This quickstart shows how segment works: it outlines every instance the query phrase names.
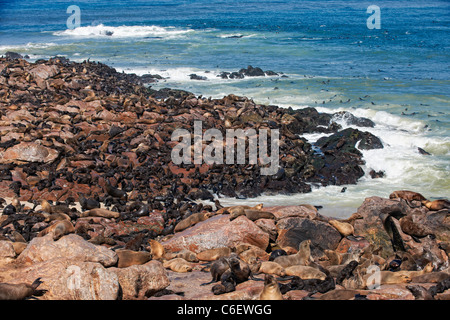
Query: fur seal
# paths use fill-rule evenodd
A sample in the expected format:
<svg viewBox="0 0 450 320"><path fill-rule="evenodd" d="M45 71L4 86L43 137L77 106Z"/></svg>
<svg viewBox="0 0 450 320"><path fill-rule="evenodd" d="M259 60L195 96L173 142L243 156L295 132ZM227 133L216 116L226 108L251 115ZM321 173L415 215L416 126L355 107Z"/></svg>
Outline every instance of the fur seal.
<svg viewBox="0 0 450 320"><path fill-rule="evenodd" d="M48 290L36 290L42 282L40 279L42 278L37 278L31 285L23 283L18 284L0 283L0 300L23 300L30 297L35 296L42 296Z"/></svg>
<svg viewBox="0 0 450 320"><path fill-rule="evenodd" d="M275 262L271 261L262 261L258 271L258 273L270 274L275 275L282 277L283 277L287 274L285 270L282 266Z"/></svg>
<svg viewBox="0 0 450 320"><path fill-rule="evenodd" d="M191 264L184 259L182 258L175 258L173 259L164 261L163 264L164 268L167 268L175 272L182 273L188 272L192 271L193 268Z"/></svg>
<svg viewBox="0 0 450 320"><path fill-rule="evenodd" d="M287 255L287 252L285 250L281 249L276 249L271 252L269 257L269 261L273 261L276 258L280 256Z"/></svg>
<svg viewBox="0 0 450 320"><path fill-rule="evenodd" d="M25 250L28 244L24 242L13 242L12 244L15 252L17 256Z"/></svg>
<svg viewBox="0 0 450 320"><path fill-rule="evenodd" d="M446 199L441 199L437 200L431 201L426 200L422 201L422 204L432 211L438 211L444 209L450 209L450 201L449 201Z"/></svg>
<svg viewBox="0 0 450 320"><path fill-rule="evenodd" d="M170 260L176 258L182 258L187 261L190 262L198 262L198 259L195 253L189 250L185 249L178 252L173 252L167 253L164 255L164 259Z"/></svg>
<svg viewBox="0 0 450 320"><path fill-rule="evenodd" d="M293 265L293 266L286 267L285 270L286 275L291 276L297 276L304 280L309 279L316 279L325 280L326 276L326 274L315 268L308 266L297 265Z"/></svg>
<svg viewBox="0 0 450 320"><path fill-rule="evenodd" d="M100 208L100 202L94 199L89 198L85 198L83 194L79 193L78 192L79 197L79 201L80 205L83 210L89 210L97 208Z"/></svg>
<svg viewBox="0 0 450 320"><path fill-rule="evenodd" d="M120 217L120 213L103 208L93 208L95 209L88 210L82 213L81 213L80 217L101 217L110 219L111 218L118 218Z"/></svg>
<svg viewBox="0 0 450 320"><path fill-rule="evenodd" d="M127 198L127 193L124 191L114 187L110 184L109 180L106 180L105 187L106 192L111 196L122 200L126 200Z"/></svg>
<svg viewBox="0 0 450 320"><path fill-rule="evenodd" d="M264 280L264 287L259 297L260 300L283 300L283 297L280 290L278 283L275 278L271 275L270 274L266 274Z"/></svg>
<svg viewBox="0 0 450 320"><path fill-rule="evenodd" d="M419 285L407 285L406 287L414 296L416 301L417 300L434 300L434 299L428 291L423 287Z"/></svg>
<svg viewBox="0 0 450 320"><path fill-rule="evenodd" d="M354 227L349 223L336 220L335 221L334 219L329 221L329 224L333 226L343 237L346 237L354 234Z"/></svg>
<svg viewBox="0 0 450 320"><path fill-rule="evenodd" d="M70 233L74 233L75 229L72 223L68 220L60 220L62 221L58 221L50 226L39 232L37 236L40 237L44 236L50 233L53 233L53 240L56 241L60 239L63 236Z"/></svg>
<svg viewBox="0 0 450 320"><path fill-rule="evenodd" d="M219 214L237 214L242 215L244 214L244 210L249 209L257 210L261 210L263 208L263 204L258 204L258 205L251 207L252 206L242 205L228 207L224 207L220 209L215 213Z"/></svg>
<svg viewBox="0 0 450 320"><path fill-rule="evenodd" d="M232 252L230 248L228 247L221 247L219 248L209 249L198 253L197 256L198 260L205 261L214 261L220 258L229 256Z"/></svg>
<svg viewBox="0 0 450 320"><path fill-rule="evenodd" d="M246 262L247 263L251 263L252 261L259 260L268 260L269 254L262 249L258 247L252 245L250 248L244 251L239 254L239 258Z"/></svg>
<svg viewBox="0 0 450 320"><path fill-rule="evenodd" d="M399 274L398 272L386 271L380 271L380 285L389 284L408 283L412 281L412 278L406 274ZM362 277L362 278L364 286L368 283L369 277L372 275L367 274Z"/></svg>
<svg viewBox="0 0 450 320"><path fill-rule="evenodd" d="M257 210L251 209L243 209L243 214L240 212L238 213L234 212L230 214L230 221L235 219L236 218L241 215L244 215L251 221L255 221L259 219L275 219L275 215L273 213L266 211Z"/></svg>
<svg viewBox="0 0 450 320"><path fill-rule="evenodd" d="M397 199L399 198L404 200L411 201L415 200L418 201L422 201L427 200L424 196L419 193L407 190L398 190L400 191L395 191L390 194L389 198L392 199Z"/></svg>
<svg viewBox="0 0 450 320"><path fill-rule="evenodd" d="M145 251L136 251L125 249L119 249L115 251L118 256L118 268L125 268L134 265L140 265L145 263L151 260L151 258L152 258L150 253Z"/></svg>
<svg viewBox="0 0 450 320"><path fill-rule="evenodd" d="M214 214L211 212L203 212L199 213L195 213L180 221L175 227L174 232L179 232L184 230L198 223L206 220L212 216Z"/></svg>
<svg viewBox="0 0 450 320"><path fill-rule="evenodd" d="M150 251L152 255L152 259L158 260L162 258L164 256L165 252L165 250L163 246L158 241L151 239L148 241L150 246Z"/></svg>
<svg viewBox="0 0 450 320"><path fill-rule="evenodd" d="M407 234L413 237L417 237L421 238L433 234L432 230L421 222L419 217L413 214L412 215L408 215L401 218L400 217L399 223L402 231Z"/></svg>
<svg viewBox="0 0 450 320"><path fill-rule="evenodd" d="M204 286L213 283L218 282L221 278L223 273L229 269L229 265L227 261L227 258L223 257L220 257L220 258L213 262L211 266L210 271L212 278L213 279L209 282L201 284L201 286Z"/></svg>
<svg viewBox="0 0 450 320"><path fill-rule="evenodd" d="M305 240L300 243L298 252L295 254L283 256L280 256L274 259L274 263L275 262L279 264L283 267L285 268L294 265L306 265L311 259L311 252L310 248L311 240L309 240L311 239Z"/></svg>

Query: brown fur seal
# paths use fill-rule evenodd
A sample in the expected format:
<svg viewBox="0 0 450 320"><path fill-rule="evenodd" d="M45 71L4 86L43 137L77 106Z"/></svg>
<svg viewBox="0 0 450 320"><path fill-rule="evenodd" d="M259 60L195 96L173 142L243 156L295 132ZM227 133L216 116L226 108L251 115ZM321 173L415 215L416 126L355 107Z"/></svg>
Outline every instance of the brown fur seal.
<svg viewBox="0 0 450 320"><path fill-rule="evenodd" d="M181 273L188 272L192 271L193 268L191 264L182 258L175 258L173 259L164 261L163 264L164 268L167 268L175 272Z"/></svg>
<svg viewBox="0 0 450 320"><path fill-rule="evenodd" d="M406 274L405 273L401 274L397 272L387 271L380 271L380 285L389 284L408 283L412 281L411 277ZM363 276L363 284L365 285L367 284L369 279L372 275L371 274L367 274Z"/></svg>
<svg viewBox="0 0 450 320"><path fill-rule="evenodd" d="M231 249L227 247L221 247L219 248L209 249L201 252L197 254L197 256L198 260L207 261L214 261L220 258L229 256L231 253Z"/></svg>
<svg viewBox="0 0 450 320"><path fill-rule="evenodd" d="M118 268L125 268L134 265L140 265L145 263L151 260L151 255L149 252L143 251L136 251L125 249L120 249L115 251L118 256Z"/></svg>
<svg viewBox="0 0 450 320"><path fill-rule="evenodd" d="M198 259L195 253L189 250L185 249L178 252L173 252L167 253L164 255L164 259L170 260L176 258L182 258L187 261L190 262L198 262Z"/></svg>
<svg viewBox="0 0 450 320"><path fill-rule="evenodd" d="M420 217L417 216L413 214L412 215L408 215L401 218L400 217L399 223L402 231L408 235L421 238L422 237L433 234L433 232L430 228L423 224L423 221L420 221Z"/></svg>
<svg viewBox="0 0 450 320"><path fill-rule="evenodd" d="M110 219L111 218L118 218L120 217L120 213L103 208L95 208L81 213L80 217L101 217Z"/></svg>
<svg viewBox="0 0 450 320"><path fill-rule="evenodd" d="M246 217L251 221L255 221L259 219L275 219L275 215L273 213L266 211L257 210L251 209L244 209L243 212ZM234 212L230 214L230 220L233 220L239 216L242 215L240 212L238 214Z"/></svg>
<svg viewBox="0 0 450 320"><path fill-rule="evenodd" d="M165 250L163 246L158 241L154 240L151 239L150 241L149 239L150 251L152 255L152 259L153 259L157 260L162 258L164 256L165 252Z"/></svg>
<svg viewBox="0 0 450 320"><path fill-rule="evenodd" d="M56 222L50 226L39 232L37 236L40 237L44 236L50 233L53 233L53 240L57 241L58 240L63 236L70 233L74 233L75 229L72 223L68 220L62 220Z"/></svg>
<svg viewBox="0 0 450 320"><path fill-rule="evenodd" d="M17 256L25 250L28 244L23 242L13 242L12 244L15 252Z"/></svg>
<svg viewBox="0 0 450 320"><path fill-rule="evenodd" d="M36 296L40 296L44 294L47 290L37 290L37 287L42 283L41 278L37 278L31 285L23 283L17 284L0 283L0 300L23 300L29 297Z"/></svg>
<svg viewBox="0 0 450 320"><path fill-rule="evenodd" d="M261 279L254 278L250 267L247 263L241 260L237 257L235 256L231 256L227 261L230 268L222 275L222 278L228 276L224 275L228 272L232 274L231 275L237 284L244 282L250 279L255 280L259 280L259 281L263 280Z"/></svg>
<svg viewBox="0 0 450 320"><path fill-rule="evenodd" d="M353 226L349 223L336 220L335 221L334 219L329 221L329 224L333 226L343 237L346 237L354 234L354 230Z"/></svg>
<svg viewBox="0 0 450 320"><path fill-rule="evenodd" d="M45 217L45 220L43 221L50 222L56 220L69 220L70 222L71 218L66 214L61 212L56 212L51 214L43 213Z"/></svg>
<svg viewBox="0 0 450 320"><path fill-rule="evenodd" d="M212 278L213 279L209 282L201 284L201 286L202 286L217 282L222 278L223 273L229 269L229 265L227 261L227 258L223 257L220 257L219 259L213 262L211 266L210 271Z"/></svg>
<svg viewBox="0 0 450 320"><path fill-rule="evenodd" d="M306 265L311 259L311 252L310 248L311 240L307 239L309 240L305 240L300 243L298 252L295 254L290 255L280 256L274 259L274 263L275 262L279 264L283 267L285 268L294 265Z"/></svg>
<svg viewBox="0 0 450 320"><path fill-rule="evenodd" d="M244 251L239 254L239 258L248 263L251 263L252 261L259 260L268 260L269 256L269 254L262 249L256 246L251 246L250 248Z"/></svg>
<svg viewBox="0 0 450 320"><path fill-rule="evenodd" d="M264 288L261 293L259 297L260 300L283 300L283 297L279 288L278 282L276 280L272 275L268 274L266 274L264 280Z"/></svg>
<svg viewBox="0 0 450 320"><path fill-rule="evenodd" d="M437 200L431 201L426 200L422 201L422 204L428 208L430 210L434 211L438 211L444 209L450 209L450 201L449 201L445 199L441 199Z"/></svg>
<svg viewBox="0 0 450 320"><path fill-rule="evenodd" d="M217 209L217 214L231 214L234 212L240 212L246 209L260 210L263 208L263 204L261 203L253 207L247 206L238 206L224 207L218 210Z"/></svg>
<svg viewBox="0 0 450 320"><path fill-rule="evenodd" d="M309 279L318 279L323 280L326 278L326 274L315 268L308 266L296 265L295 265L285 268L285 271L286 275L291 276L297 276L304 280Z"/></svg>
<svg viewBox="0 0 450 320"><path fill-rule="evenodd" d="M418 201L422 201L427 200L424 196L419 193L411 191L405 190L401 190L397 191L392 192L389 197L391 199L399 199L397 198L403 199L409 201L417 200Z"/></svg>
<svg viewBox="0 0 450 320"><path fill-rule="evenodd" d="M198 223L206 220L211 217L214 213L210 212L202 212L200 213L195 213L182 220L176 225L174 230L175 232L179 232L184 230Z"/></svg>
<svg viewBox="0 0 450 320"><path fill-rule="evenodd" d="M270 274L275 275L282 277L284 277L286 274L285 270L282 266L275 262L271 261L262 261L258 273Z"/></svg>

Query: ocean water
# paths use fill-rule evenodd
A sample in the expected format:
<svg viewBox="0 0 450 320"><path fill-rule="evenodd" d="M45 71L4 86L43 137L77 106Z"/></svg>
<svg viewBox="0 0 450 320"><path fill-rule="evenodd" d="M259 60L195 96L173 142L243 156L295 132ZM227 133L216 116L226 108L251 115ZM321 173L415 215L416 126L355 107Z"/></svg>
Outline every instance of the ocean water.
<svg viewBox="0 0 450 320"><path fill-rule="evenodd" d="M382 139L384 149L363 151L366 175L355 185L348 185L345 193L341 193L342 186L314 187L309 194L268 196L245 200L221 199L223 204L260 203L271 205L309 203L323 206L322 213L337 216L349 216L369 195L386 197L394 190L407 189L416 191L431 199L450 198L450 3L446 1L340 1L260 0L256 1L216 0L82 1L0 1L0 54L10 51L26 54L33 60L61 55L80 62L86 59L103 62L121 71L139 74L160 74L165 80L151 86L156 89L166 87L183 89L207 97L220 98L231 93L252 98L255 102L295 108L315 107L321 112L349 111L356 115L372 119L377 125L373 128L364 128ZM238 79L222 79L216 76L224 71L233 72L250 65L281 73L286 77L272 76ZM371 4L380 7L380 29L369 29L366 22L372 13L366 10ZM80 26L75 28L67 20L73 13L66 10L71 4L80 8ZM368 173L371 169L385 171L385 178L371 179ZM194 73L206 77L205 81L191 80L189 75ZM322 135L313 134L304 136L312 143ZM430 156L420 155L418 147L430 152ZM339 120L343 126L347 126L344 120Z"/></svg>

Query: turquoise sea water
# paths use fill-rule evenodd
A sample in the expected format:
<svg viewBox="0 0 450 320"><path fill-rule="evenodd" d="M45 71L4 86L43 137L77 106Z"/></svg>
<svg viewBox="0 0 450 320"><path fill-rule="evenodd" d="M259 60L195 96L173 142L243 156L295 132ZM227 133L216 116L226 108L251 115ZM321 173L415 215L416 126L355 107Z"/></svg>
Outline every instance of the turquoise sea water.
<svg viewBox="0 0 450 320"><path fill-rule="evenodd" d="M382 138L385 148L381 150L364 151L366 176L355 186L348 186L345 193L340 193L341 187L315 188L312 193L292 196L262 197L246 201L280 204L311 203L324 206L324 212L335 215L349 215L368 195L387 196L396 189L408 189L420 192L429 198L450 197L450 24L450 3L446 1L283 1L261 0L257 1L213 0L160 0L146 1L0 1L0 54L11 51L29 55L31 61L60 54L78 62L87 59L103 62L121 71L140 74L156 73L165 77L154 88L170 87L184 89L204 96L221 97L230 93L252 97L256 102L296 108L311 106L325 112L344 110L372 119L377 125L367 130ZM223 71L236 71L249 65L284 73L287 77L276 76L239 79L222 79L216 76ZM380 7L380 29L368 29L366 21L372 15L366 11L371 4ZM68 29L67 20L72 14L65 11L71 4L80 7L80 27ZM368 174L371 169L386 171L383 179L371 179ZM206 81L190 80L191 73L206 77ZM430 152L431 156L419 155L418 146ZM307 135L307 139L313 143L321 135ZM237 199L223 199L223 203L236 203Z"/></svg>

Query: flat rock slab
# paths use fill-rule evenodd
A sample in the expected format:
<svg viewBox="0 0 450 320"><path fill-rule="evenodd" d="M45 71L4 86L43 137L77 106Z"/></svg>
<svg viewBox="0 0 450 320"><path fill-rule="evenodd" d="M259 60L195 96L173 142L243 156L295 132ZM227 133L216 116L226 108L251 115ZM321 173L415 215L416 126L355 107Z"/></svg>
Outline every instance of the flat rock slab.
<svg viewBox="0 0 450 320"><path fill-rule="evenodd" d="M243 243L254 245L264 250L267 248L269 241L269 235L260 229L256 224L245 217L241 216L231 221L229 219L229 215L217 215L197 224L196 225L176 234L168 240L161 242L166 250L174 252L187 249L196 253L210 249L222 247L234 247Z"/></svg>

